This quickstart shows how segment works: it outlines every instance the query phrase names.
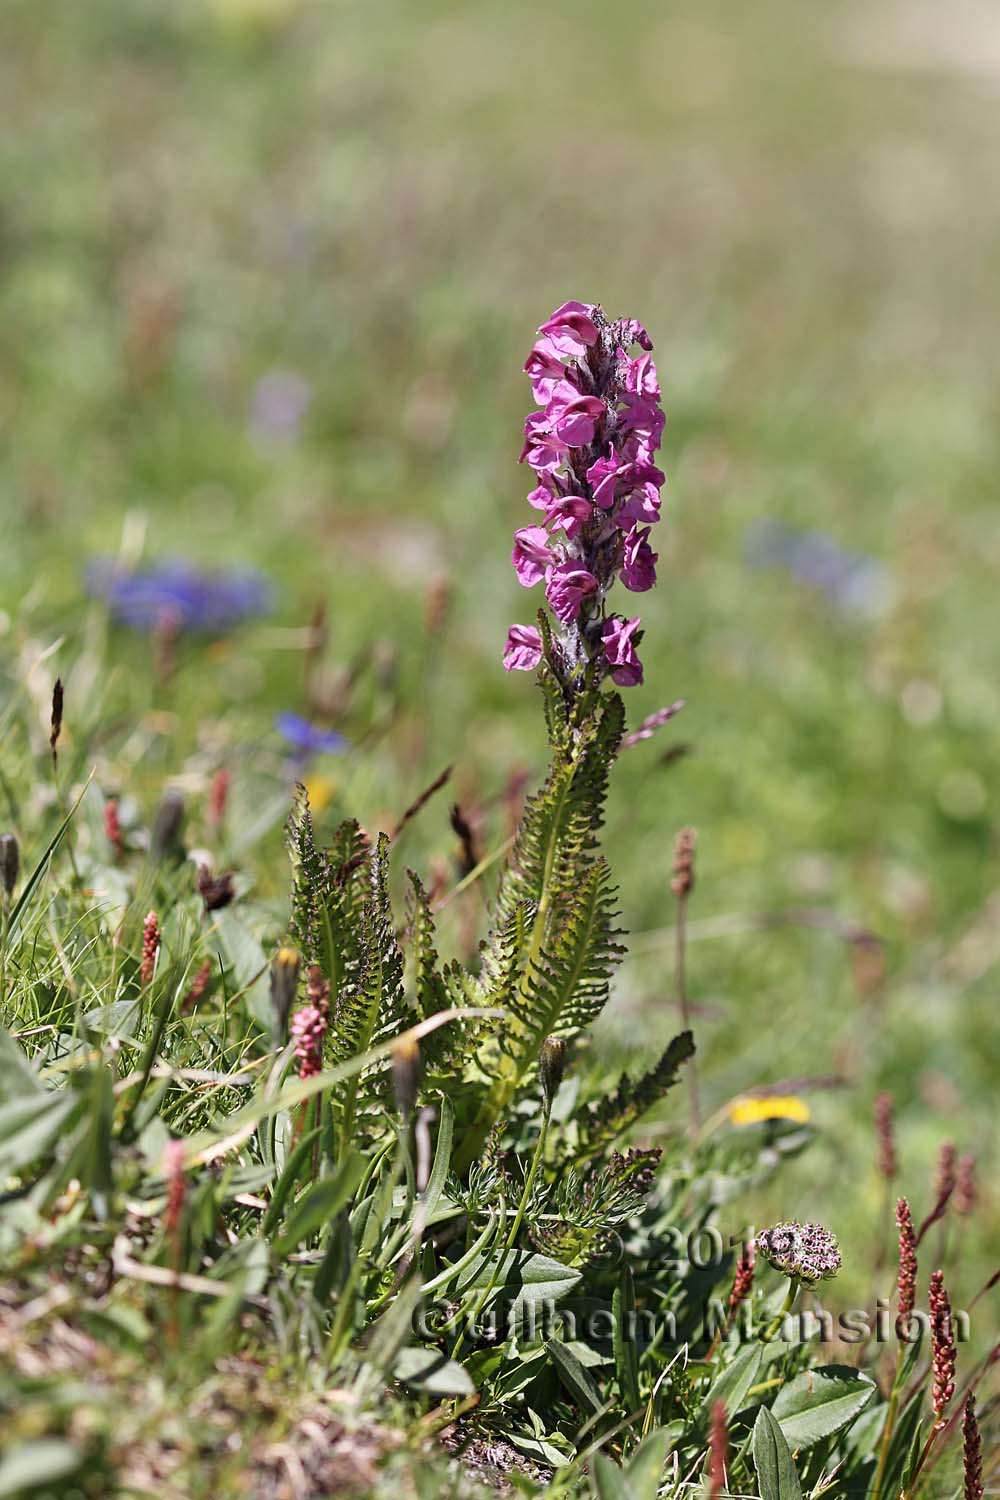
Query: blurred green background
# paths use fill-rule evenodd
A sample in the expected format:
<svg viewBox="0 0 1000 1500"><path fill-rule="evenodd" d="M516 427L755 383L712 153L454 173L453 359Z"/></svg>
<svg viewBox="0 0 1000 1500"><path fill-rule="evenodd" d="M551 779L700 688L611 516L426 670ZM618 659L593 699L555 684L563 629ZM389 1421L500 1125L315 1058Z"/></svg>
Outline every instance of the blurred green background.
<svg viewBox="0 0 1000 1500"><path fill-rule="evenodd" d="M627 695L632 721L680 696L688 705L668 731L624 755L613 791L607 843L635 944L601 1035L605 1049L635 1061L672 1032L670 841L682 823L700 831L691 969L708 1110L745 1088L797 1075L848 1074L847 1089L810 1095L822 1142L750 1208L826 1218L866 1266L879 1198L870 1115L879 1088L896 1094L904 1188L925 1211L937 1147L945 1137L982 1155L977 1271L993 1270L999 891L996 790L1000 420L1000 112L1000 24L994 7L852 0L828 6L767 0L752 7L639 0L620 12L591 0L489 3L405 0L5 0L0 25L0 513L0 642L10 692L42 648L65 636L58 660L71 663L89 615L82 582L87 557L127 550L264 567L278 588L274 617L231 644L181 658L167 733L145 770L180 777L212 730L248 765L278 709L303 707L296 633L325 599L335 661L376 640L395 653L402 713L390 744L335 765L340 800L368 819L388 818L451 760L457 796L488 799L519 766L537 776L545 758L540 712L529 679L499 669L505 625L534 611L507 564L512 530L530 519L517 454L530 391L520 369L538 323L568 297L642 319L654 337L668 415L659 589L644 599L646 685ZM862 589L815 585L774 551L773 523L826 537L860 562ZM147 643L113 633L109 695L125 723L149 707ZM824 928L743 920L806 908L859 924L884 938L884 963ZM418 860L453 847L445 799L427 809L407 856ZM423 623L429 584L444 576L454 591L445 637L430 649Z"/></svg>

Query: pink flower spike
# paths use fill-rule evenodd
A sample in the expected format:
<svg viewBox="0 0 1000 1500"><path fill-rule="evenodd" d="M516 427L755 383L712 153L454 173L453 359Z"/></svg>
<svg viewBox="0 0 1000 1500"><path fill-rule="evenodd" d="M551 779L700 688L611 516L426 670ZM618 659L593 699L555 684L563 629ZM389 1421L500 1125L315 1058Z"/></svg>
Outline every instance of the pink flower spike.
<svg viewBox="0 0 1000 1500"><path fill-rule="evenodd" d="M648 716L640 724L637 729L629 734L622 740L620 749L624 750L632 747L652 737L655 731L671 720L684 706L684 700L677 700L672 704L659 710Z"/></svg>
<svg viewBox="0 0 1000 1500"><path fill-rule="evenodd" d="M503 665L506 670L533 670L541 660L542 648L540 633L536 627L514 624L509 628L503 656Z"/></svg>
<svg viewBox="0 0 1000 1500"><path fill-rule="evenodd" d="M571 624L577 617L581 601L586 595L595 591L598 586L596 578L587 570L574 561L566 561L555 566L549 572L546 585L546 596L555 614L564 625Z"/></svg>
<svg viewBox="0 0 1000 1500"><path fill-rule="evenodd" d="M597 327L592 318L593 306L571 301L562 305L538 330L539 334L548 339L552 348L564 356L581 357L598 342L599 335Z"/></svg>
<svg viewBox="0 0 1000 1500"><path fill-rule="evenodd" d="M655 564L658 559L658 554L653 552L648 541L650 527L641 530L635 527L626 537L624 543L621 577L626 587L632 592L643 592L652 588L656 580Z"/></svg>
<svg viewBox="0 0 1000 1500"><path fill-rule="evenodd" d="M633 638L640 624L639 616L627 621L617 616L613 616L605 622L602 633L606 659L610 667L613 681L620 686L640 685L643 680L643 669L635 650Z"/></svg>
<svg viewBox="0 0 1000 1500"><path fill-rule="evenodd" d="M515 534L515 543L511 556L512 562L520 582L525 587L532 587L543 579L554 558L548 547L548 533L541 526L530 526L519 529Z"/></svg>

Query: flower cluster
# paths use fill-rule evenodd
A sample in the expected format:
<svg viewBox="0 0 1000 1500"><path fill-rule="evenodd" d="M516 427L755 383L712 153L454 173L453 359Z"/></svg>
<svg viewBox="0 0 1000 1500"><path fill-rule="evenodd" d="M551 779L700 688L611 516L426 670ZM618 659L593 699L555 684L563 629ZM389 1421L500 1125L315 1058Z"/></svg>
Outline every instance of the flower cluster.
<svg viewBox="0 0 1000 1500"><path fill-rule="evenodd" d="M929 1291L929 1303L932 1344L932 1406L937 1426L943 1426L943 1415L955 1391L956 1347L950 1299L943 1283L943 1272L939 1269L932 1274Z"/></svg>
<svg viewBox="0 0 1000 1500"><path fill-rule="evenodd" d="M300 1079L307 1079L321 1072L324 1041L329 1024L329 985L318 966L314 965L309 968L307 990L307 1004L296 1011L292 1018L290 1027Z"/></svg>
<svg viewBox="0 0 1000 1500"><path fill-rule="evenodd" d="M657 556L649 543L650 528L659 518L663 473L653 462L665 423L651 342L644 328L633 319L609 321L600 306L568 301L544 323L525 366L539 410L527 416L522 457L534 471L538 483L527 499L541 514L541 522L517 530L511 559L523 587L544 583L547 600L561 627L555 647L565 681L596 656L618 686L641 684L644 672L637 653L640 619L605 613L605 597L617 577L632 592L644 592L654 585ZM538 628L517 624L510 627L503 659L505 669L533 669L541 659L542 643Z"/></svg>
<svg viewBox="0 0 1000 1500"><path fill-rule="evenodd" d="M755 1247L768 1263L788 1277L810 1284L835 1277L841 1266L841 1258L836 1236L819 1224L790 1221L759 1232Z"/></svg>
<svg viewBox="0 0 1000 1500"><path fill-rule="evenodd" d="M87 592L105 601L113 617L135 630L158 631L168 624L176 631L221 635L251 617L268 612L272 594L267 580L256 571L239 569L204 571L182 561L165 561L137 571L123 570L115 560L95 559L88 568Z"/></svg>
<svg viewBox="0 0 1000 1500"><path fill-rule="evenodd" d="M898 1321L905 1325L913 1312L915 1302L917 1269L916 1238L910 1205L906 1198L900 1198L897 1203L896 1220L899 1231L899 1266L897 1283L898 1291Z"/></svg>
<svg viewBox="0 0 1000 1500"><path fill-rule="evenodd" d="M161 937L158 916L155 910L151 910L144 919L142 951L140 967L140 980L143 985L150 985L154 976L157 956L160 946Z"/></svg>

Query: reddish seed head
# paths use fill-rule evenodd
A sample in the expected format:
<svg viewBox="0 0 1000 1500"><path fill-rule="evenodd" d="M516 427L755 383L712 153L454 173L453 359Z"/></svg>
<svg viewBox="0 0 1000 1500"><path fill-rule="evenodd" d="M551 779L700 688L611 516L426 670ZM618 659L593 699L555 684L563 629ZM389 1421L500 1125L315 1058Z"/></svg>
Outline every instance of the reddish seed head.
<svg viewBox="0 0 1000 1500"><path fill-rule="evenodd" d="M231 779L229 771L224 768L219 768L215 773L212 779L209 800L209 820L213 829L218 831L222 824L225 816Z"/></svg>
<svg viewBox="0 0 1000 1500"><path fill-rule="evenodd" d="M897 1203L896 1220L899 1230L898 1313L900 1321L905 1324L913 1312L915 1301L917 1268L916 1239L910 1206L906 1198L900 1198Z"/></svg>
<svg viewBox="0 0 1000 1500"><path fill-rule="evenodd" d="M182 1003L182 1013L188 1013L198 1004L207 989L213 970L213 960L207 957L198 969L190 988Z"/></svg>
<svg viewBox="0 0 1000 1500"><path fill-rule="evenodd" d="M124 856L125 850L117 803L116 799L110 798L105 802L103 815L105 835L113 853L115 859L119 860Z"/></svg>
<svg viewBox="0 0 1000 1500"><path fill-rule="evenodd" d="M932 1342L932 1406L938 1427L944 1426L943 1415L954 1393L955 1385L956 1349L950 1299L943 1283L943 1272L939 1269L932 1274L929 1291L929 1302Z"/></svg>
<svg viewBox="0 0 1000 1500"><path fill-rule="evenodd" d="M982 1451L980 1434L976 1414L974 1397L970 1392L965 1404L963 1418L964 1500L982 1500L984 1492L982 1468Z"/></svg>
<svg viewBox="0 0 1000 1500"><path fill-rule="evenodd" d="M142 955L140 970L140 980L143 985L148 985L153 979L161 938L157 913L151 909L144 920Z"/></svg>
<svg viewBox="0 0 1000 1500"><path fill-rule="evenodd" d="M728 1305L730 1314L739 1302L746 1299L752 1291L756 1254L754 1241L750 1240L743 1245L736 1268Z"/></svg>
<svg viewBox="0 0 1000 1500"><path fill-rule="evenodd" d="M711 1415L709 1441L709 1500L716 1500L725 1493L728 1452L728 1439L725 1407L723 1401L716 1401L713 1405Z"/></svg>
<svg viewBox="0 0 1000 1500"><path fill-rule="evenodd" d="M180 1140L171 1140L164 1149L164 1164L167 1181L167 1201L164 1214L164 1227L168 1236L175 1235L179 1226L186 1193L186 1183L184 1173L184 1143Z"/></svg>
<svg viewBox="0 0 1000 1500"><path fill-rule="evenodd" d="M676 836L674 851L673 873L671 883L671 890L676 897L683 898L689 895L694 885L694 860L697 832L691 828L684 828Z"/></svg>
<svg viewBox="0 0 1000 1500"><path fill-rule="evenodd" d="M295 1045L295 1054L299 1064L299 1078L304 1079L314 1076L322 1071L322 1058L324 1041L329 1022L329 984L318 965L312 965L309 970L307 986L307 1004L296 1011L291 1020L290 1033Z"/></svg>
<svg viewBox="0 0 1000 1500"><path fill-rule="evenodd" d="M972 1214L976 1206L978 1195L976 1179L976 1159L973 1153L966 1153L959 1160L957 1166L954 1205L955 1212L963 1218Z"/></svg>
<svg viewBox="0 0 1000 1500"><path fill-rule="evenodd" d="M888 1093L882 1093L876 1098L874 1111L878 1148L878 1171L888 1181L892 1181L897 1173L897 1160L894 1135L893 1106L893 1096Z"/></svg>

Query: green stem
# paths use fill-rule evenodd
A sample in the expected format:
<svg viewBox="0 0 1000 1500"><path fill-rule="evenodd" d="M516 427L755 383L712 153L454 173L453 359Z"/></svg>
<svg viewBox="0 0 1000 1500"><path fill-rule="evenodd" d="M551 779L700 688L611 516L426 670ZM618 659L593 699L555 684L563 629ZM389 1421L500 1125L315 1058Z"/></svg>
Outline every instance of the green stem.
<svg viewBox="0 0 1000 1500"><path fill-rule="evenodd" d="M761 1342L768 1343L772 1341L779 1330L786 1315L790 1312L799 1288L799 1281L793 1277L789 1279L788 1291L781 1309L761 1336Z"/></svg>
<svg viewBox="0 0 1000 1500"><path fill-rule="evenodd" d="M882 1435L877 1469L871 1493L871 1500L880 1500L881 1493L888 1457L890 1444L898 1410L900 1393L898 1381L901 1357L897 1353L897 1367Z"/></svg>

